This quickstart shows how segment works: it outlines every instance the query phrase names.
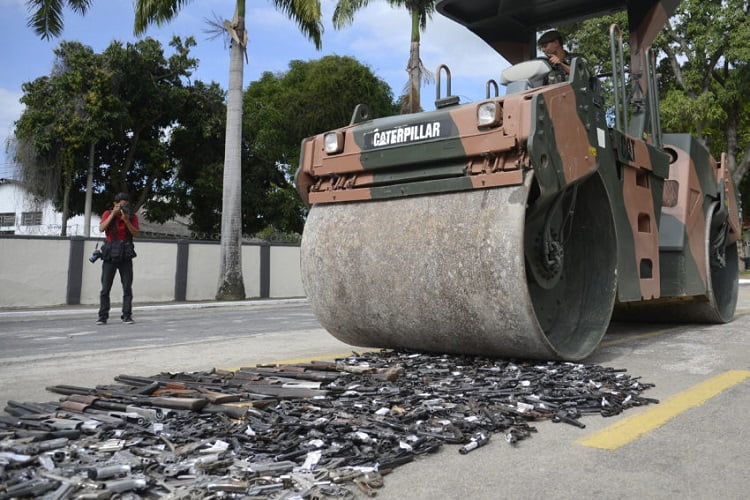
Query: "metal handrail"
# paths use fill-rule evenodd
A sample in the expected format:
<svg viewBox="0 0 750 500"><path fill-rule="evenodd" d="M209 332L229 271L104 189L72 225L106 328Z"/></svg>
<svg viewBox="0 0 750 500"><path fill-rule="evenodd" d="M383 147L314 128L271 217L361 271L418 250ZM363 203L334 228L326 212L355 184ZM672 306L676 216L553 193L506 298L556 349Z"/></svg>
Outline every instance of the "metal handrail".
<svg viewBox="0 0 750 500"><path fill-rule="evenodd" d="M490 92L491 87L493 87L495 92L494 98L499 96L499 88L498 84L494 79L490 79L486 84L486 99L489 99L491 97Z"/></svg>
<svg viewBox="0 0 750 500"><path fill-rule="evenodd" d="M625 77L622 32L618 25L612 24L609 29L610 37L610 45L612 68L612 74L614 91L615 125L617 129L626 132L628 127L628 107Z"/></svg>
<svg viewBox="0 0 750 500"><path fill-rule="evenodd" d="M436 88L436 100L441 100L441 74L444 69L446 74L447 90L446 97L451 96L451 74L448 66L444 64L440 64L437 69Z"/></svg>
<svg viewBox="0 0 750 500"><path fill-rule="evenodd" d="M646 54L646 69L648 81L648 95L649 109L651 124L651 129L653 141L653 145L659 149L663 147L662 133L660 119L657 79L655 67L655 53L650 47Z"/></svg>

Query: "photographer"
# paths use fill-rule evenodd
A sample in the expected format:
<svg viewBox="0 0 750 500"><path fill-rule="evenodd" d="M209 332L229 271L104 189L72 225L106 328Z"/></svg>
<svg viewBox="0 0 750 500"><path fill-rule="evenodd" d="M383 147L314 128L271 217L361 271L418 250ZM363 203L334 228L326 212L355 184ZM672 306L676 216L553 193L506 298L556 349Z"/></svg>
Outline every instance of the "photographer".
<svg viewBox="0 0 750 500"><path fill-rule="evenodd" d="M112 210L106 210L102 215L99 230L106 233L106 242L101 249L102 267L100 302L97 324L102 325L106 324L109 316L110 304L110 292L114 279L115 273L119 271L121 281L123 289L122 320L124 324L132 324L132 294L133 266L132 259L136 256L132 239L140 235L138 218L129 204L129 197L127 193L118 193L115 198Z"/></svg>

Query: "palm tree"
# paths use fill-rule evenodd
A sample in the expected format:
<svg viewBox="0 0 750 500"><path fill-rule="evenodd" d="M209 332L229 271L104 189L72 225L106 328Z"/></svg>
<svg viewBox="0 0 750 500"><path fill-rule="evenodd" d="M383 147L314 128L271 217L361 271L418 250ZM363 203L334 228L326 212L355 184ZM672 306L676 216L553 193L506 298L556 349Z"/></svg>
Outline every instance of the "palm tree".
<svg viewBox="0 0 750 500"><path fill-rule="evenodd" d="M218 290L216 296L217 300L238 300L246 298L241 267L241 240L242 230L241 207L241 161L243 58L248 40L245 28L245 0L236 0L235 14L231 22L225 21L224 26L231 38L229 87L228 91L223 188L220 268ZM59 35L63 29L62 10L66 4L75 12L84 14L93 0L33 0L28 4L36 7L29 20L29 26L44 39ZM322 45L321 36L322 32L320 0L271 0L276 7L296 22L303 34L313 41L319 50ZM161 25L171 21L190 0L135 0L135 35L141 35L150 24Z"/></svg>
<svg viewBox="0 0 750 500"><path fill-rule="evenodd" d="M409 113L421 112L421 97L420 92L422 79L428 84L432 79L432 75L424 66L420 57L420 32L426 29L427 22L435 11L436 0L387 0L392 7L405 7L411 16L411 37L410 54L406 70L409 76L402 98L402 111ZM338 0L333 16L333 23L335 28L339 29L351 23L355 12L368 4L370 0Z"/></svg>

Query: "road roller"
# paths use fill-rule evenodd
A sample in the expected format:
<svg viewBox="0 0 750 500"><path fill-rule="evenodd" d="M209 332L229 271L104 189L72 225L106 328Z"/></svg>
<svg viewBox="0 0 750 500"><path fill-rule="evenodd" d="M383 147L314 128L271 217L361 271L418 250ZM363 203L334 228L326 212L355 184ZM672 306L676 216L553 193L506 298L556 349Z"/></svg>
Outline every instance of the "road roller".
<svg viewBox="0 0 750 500"><path fill-rule="evenodd" d="M439 66L435 110L387 117L372 117L365 103L354 108L350 124L303 140L296 186L310 208L301 242L301 277L311 308L322 326L339 339L354 346L531 359L583 360L596 348L613 318L651 321L724 323L734 318L738 291L740 219L736 193L724 153L717 162L703 144L689 134L661 132L654 58L649 45L677 6L679 0L444 0L437 3L437 11L471 30L506 58L511 65L487 82L486 99L465 104L452 94L450 68ZM567 80L550 81L550 62L536 57L536 35L544 29L620 10L628 10L630 63L623 62L623 33L617 25L608 27L613 66L607 98L599 75L593 75L584 57L574 57Z"/></svg>

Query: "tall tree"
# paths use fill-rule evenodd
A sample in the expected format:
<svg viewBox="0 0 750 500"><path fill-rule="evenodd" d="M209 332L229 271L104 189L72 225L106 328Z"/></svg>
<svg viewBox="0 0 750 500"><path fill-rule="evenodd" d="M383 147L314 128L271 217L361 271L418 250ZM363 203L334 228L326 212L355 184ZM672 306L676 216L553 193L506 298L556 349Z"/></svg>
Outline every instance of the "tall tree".
<svg viewBox="0 0 750 500"><path fill-rule="evenodd" d="M219 281L216 298L220 300L245 299L245 294L241 266L241 158L243 59L248 39L245 27L245 0L237 0L233 21L225 21L224 25L231 38L230 61L223 182L221 251ZM302 32L320 48L322 44L321 37L322 30L320 0L272 0L273 4L297 23ZM160 25L171 21L191 0L135 0L135 33L142 34L150 24ZM32 17L29 23L37 33L44 37L59 34L62 28L61 10L65 0L28 0L33 10ZM67 4L79 12L84 14L92 0L68 0Z"/></svg>
<svg viewBox="0 0 750 500"><path fill-rule="evenodd" d="M243 168L242 191L243 233L251 234L301 233L305 209L291 181L298 166L301 140L305 137L340 127L349 121L354 107L360 103L368 103L373 116L388 116L398 112L390 87L372 73L371 69L350 57L328 56L312 61L290 61L288 71L277 73L265 72L260 79L251 83L244 93L243 132ZM187 213L192 213L191 230L206 236L219 232L221 217L218 202L221 197L221 166L223 134L223 101L209 88L205 88L191 101L190 112L171 133L172 156L178 164L177 175L181 198L187 204Z"/></svg>
<svg viewBox="0 0 750 500"><path fill-rule="evenodd" d="M176 50L170 57L165 56L160 42L148 37L136 42L125 43L113 42L103 53L103 59L112 72L111 86L113 94L120 100L120 111L112 122L113 136L101 153L102 159L101 164L108 165L109 184L114 192L129 191L137 197L133 202L138 207L142 206L155 195L169 195L162 191L173 174L167 159L167 143L164 132L178 123L185 111L185 102L191 91L185 82L198 62L190 56L189 49L196 44L192 36L183 42L179 37L174 37L170 44Z"/></svg>
<svg viewBox="0 0 750 500"><path fill-rule="evenodd" d="M280 74L264 73L260 79L249 86L245 94L244 103L247 112L243 128L248 150L254 152L251 161L282 174L271 178L265 197L278 200L262 212L256 207L256 213L262 213L265 220L256 221L266 226L271 225L282 231L301 233L305 209L290 181L298 167L301 139L324 131L338 128L348 123L356 104L367 103L373 116L389 116L398 112L389 85L374 75L370 68L350 57L327 56L318 60L310 61L292 60L287 71Z"/></svg>
<svg viewBox="0 0 750 500"><path fill-rule="evenodd" d="M717 160L722 152L726 152L728 165L737 186L749 186L750 182L742 183L750 164L750 88L746 83L750 76L750 3L745 0L684 0L654 43L654 48L659 54L658 69L661 119L664 132L688 132L693 134L712 151ZM573 50L585 54L597 73L611 71L607 26L612 22L619 24L627 40L627 22L624 13L586 21L564 30ZM745 198L750 204L750 193L745 193Z"/></svg>
<svg viewBox="0 0 750 500"><path fill-rule="evenodd" d="M718 1L684 0L671 19L658 46L667 56L661 73L671 75L663 83L662 122L666 128L689 130L714 152L726 151L729 168L738 186L750 167L750 88L747 84L750 72L750 3L745 0L724 0Z"/></svg>
<svg viewBox="0 0 750 500"><path fill-rule="evenodd" d="M424 66L420 57L420 46L421 32L427 27L427 22L435 11L436 0L387 0L392 7L404 7L409 12L411 19L410 53L406 68L408 79L402 98L402 112L413 113L421 111L421 85L423 80L427 83L432 79L432 75ZM356 11L368 5L369 0L338 0L333 16L334 27L338 29L348 25L352 22Z"/></svg>
<svg viewBox="0 0 750 500"><path fill-rule="evenodd" d="M17 158L28 185L42 190L38 194L53 200L64 216L84 212L89 191L86 164L94 166L90 182L97 192L127 191L137 194L137 206L145 204L150 216L154 212L157 199L171 196L175 166L168 159L166 131L185 120L190 107L189 98L199 92L184 83L196 61L189 56L189 47L195 43L190 38L183 43L177 36L172 43L175 53L166 58L159 42L150 38L127 44L113 42L101 55L77 42L62 42L56 52L55 64L51 74L23 85L26 108L16 124ZM104 196L91 201L99 211L104 208Z"/></svg>
<svg viewBox="0 0 750 500"><path fill-rule="evenodd" d="M241 265L242 207L241 196L242 94L244 54L247 46L248 37L245 27L245 0L237 0L234 17L231 22L225 21L224 26L231 38L229 79L223 181L221 247L219 282L216 298L220 300L236 300L245 298L245 293ZM274 4L296 22L304 34L313 40L317 48L321 47L322 26L320 22L321 13L319 0L273 0ZM178 12L190 0L137 0L136 5L135 28L136 34L141 33L151 24L163 24L174 18Z"/></svg>
<svg viewBox="0 0 750 500"><path fill-rule="evenodd" d="M86 146L95 147L96 143L109 135L109 129L104 124L105 117L111 112L113 105L109 90L109 73L102 63L101 56L94 53L92 49L77 42L63 42L55 51L55 62L51 75L23 85L24 95L21 100L28 106L16 124L16 137L19 143L16 158L21 167L21 173L25 184L42 197L53 200L62 213L61 236L67 235L67 224L71 211L71 199L76 172L80 167Z"/></svg>

